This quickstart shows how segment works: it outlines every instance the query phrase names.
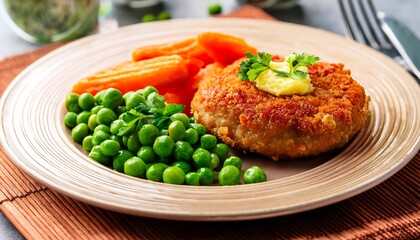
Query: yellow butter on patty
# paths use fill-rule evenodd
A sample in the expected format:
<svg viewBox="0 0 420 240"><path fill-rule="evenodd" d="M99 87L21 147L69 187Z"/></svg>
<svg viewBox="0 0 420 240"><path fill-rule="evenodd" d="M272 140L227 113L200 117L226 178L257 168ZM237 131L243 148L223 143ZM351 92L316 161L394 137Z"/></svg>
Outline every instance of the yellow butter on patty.
<svg viewBox="0 0 420 240"><path fill-rule="evenodd" d="M256 83L256 87L261 90L272 94L277 96L284 95L291 95L296 94L303 95L312 92L314 89L311 83L311 80L309 74L307 74L305 79L300 79L298 80L290 78L285 78L277 76L275 72L269 69L267 69L258 76L255 81ZM290 70L289 66L287 62L275 62L271 61L269 65L271 69L275 69L280 71L289 72ZM308 67L301 66L296 69L308 73Z"/></svg>

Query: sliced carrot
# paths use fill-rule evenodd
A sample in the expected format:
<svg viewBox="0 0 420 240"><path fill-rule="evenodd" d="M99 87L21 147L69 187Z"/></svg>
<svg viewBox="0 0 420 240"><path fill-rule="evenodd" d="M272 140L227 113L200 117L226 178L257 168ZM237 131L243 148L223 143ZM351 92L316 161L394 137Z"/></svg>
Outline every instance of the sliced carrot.
<svg viewBox="0 0 420 240"><path fill-rule="evenodd" d="M190 38L179 42L166 44L152 45L136 48L132 53L132 57L133 61L138 61L152 58L160 56L164 56L178 54L184 52L191 48L192 44L197 40L194 38Z"/></svg>
<svg viewBox="0 0 420 240"><path fill-rule="evenodd" d="M185 58L194 58L202 61L204 65L214 62L214 61L197 42L196 38L190 38L179 42L167 44L152 45L148 46L140 47L136 49L132 52L132 61L138 61L148 59L160 56L179 55Z"/></svg>
<svg viewBox="0 0 420 240"><path fill-rule="evenodd" d="M254 47L249 45L241 38L225 34L214 32L205 32L198 35L197 38L198 43L203 47L206 53L210 56L217 62L225 66L231 64L236 60L245 56L245 52L249 52L256 55L257 49Z"/></svg>
<svg viewBox="0 0 420 240"><path fill-rule="evenodd" d="M203 62L204 66L205 66L214 62L215 61L205 50L201 45L200 46L196 40L193 45L193 48L188 51L184 57L197 59Z"/></svg>
<svg viewBox="0 0 420 240"><path fill-rule="evenodd" d="M73 86L73 92L78 93L88 92L94 94L104 89L112 87L118 89L123 93L140 89L149 86L153 86L158 89L163 88L169 88L177 86L192 78L199 72L200 68L199 61L189 60L183 58L177 55L172 55L170 56L162 56L136 62L128 62L105 69L99 72L81 79L77 84Z"/></svg>

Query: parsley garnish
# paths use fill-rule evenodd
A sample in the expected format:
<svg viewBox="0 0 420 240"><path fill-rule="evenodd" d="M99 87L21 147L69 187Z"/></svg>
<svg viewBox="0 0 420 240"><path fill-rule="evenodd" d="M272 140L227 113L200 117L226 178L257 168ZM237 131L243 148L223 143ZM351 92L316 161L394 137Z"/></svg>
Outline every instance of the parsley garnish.
<svg viewBox="0 0 420 240"><path fill-rule="evenodd" d="M271 54L260 52L256 55L247 52L246 56L248 59L240 63L241 70L238 72L238 76L241 80L246 81L253 81L263 72L268 69L276 73L276 77L277 76L284 78L291 78L297 80L301 80L306 78L307 74L306 72L297 69L298 67L303 66L310 66L319 61L320 59L318 56L310 55L305 53L301 54L294 53L288 56L285 60L289 66L289 72L281 71L274 69L270 67L271 58Z"/></svg>
<svg viewBox="0 0 420 240"><path fill-rule="evenodd" d="M136 107L125 113L122 117L122 120L126 123L119 129L118 136L126 136L133 132L134 130L139 131L142 126L147 123L152 123L159 128L167 127L170 123L170 116L183 110L185 106L181 104L167 104L163 105L155 104L148 100L144 103L141 103Z"/></svg>

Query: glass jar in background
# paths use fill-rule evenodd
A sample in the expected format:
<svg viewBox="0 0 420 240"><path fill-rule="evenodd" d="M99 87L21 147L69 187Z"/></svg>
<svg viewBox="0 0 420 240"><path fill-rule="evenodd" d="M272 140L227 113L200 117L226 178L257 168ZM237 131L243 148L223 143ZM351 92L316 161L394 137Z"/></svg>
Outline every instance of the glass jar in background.
<svg viewBox="0 0 420 240"><path fill-rule="evenodd" d="M161 0L128 0L128 6L132 8L142 8L151 7L161 3L163 1Z"/></svg>
<svg viewBox="0 0 420 240"><path fill-rule="evenodd" d="M247 2L256 6L263 8L275 8L280 9L289 8L294 6L297 4L297 0L247 0Z"/></svg>
<svg viewBox="0 0 420 240"><path fill-rule="evenodd" d="M15 32L24 39L31 42L41 44L55 42L59 42L72 40L81 37L90 33L94 30L97 24L98 18L99 0L1 0L0 10L6 21Z"/></svg>

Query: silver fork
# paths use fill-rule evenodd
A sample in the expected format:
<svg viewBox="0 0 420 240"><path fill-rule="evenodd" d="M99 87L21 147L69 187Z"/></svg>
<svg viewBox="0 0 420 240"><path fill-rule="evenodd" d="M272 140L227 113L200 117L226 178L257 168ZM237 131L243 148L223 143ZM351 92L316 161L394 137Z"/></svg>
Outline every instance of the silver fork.
<svg viewBox="0 0 420 240"><path fill-rule="evenodd" d="M392 58L397 63L406 69L406 70L411 72L411 70L404 60L390 41L389 39L383 31L380 25L380 21L377 16L377 12L372 0L339 0L339 4L343 19L345 24L347 36L359 42L369 46L379 51Z"/></svg>

